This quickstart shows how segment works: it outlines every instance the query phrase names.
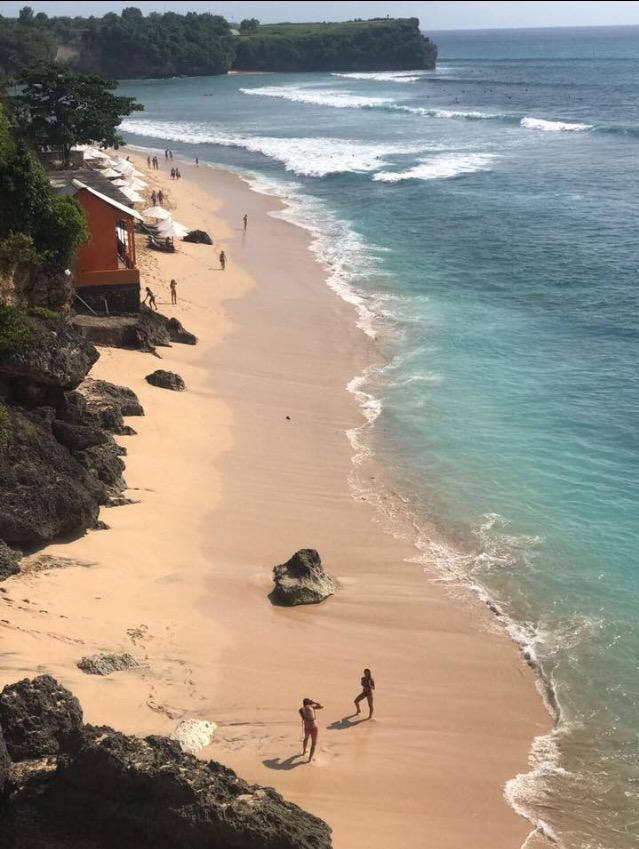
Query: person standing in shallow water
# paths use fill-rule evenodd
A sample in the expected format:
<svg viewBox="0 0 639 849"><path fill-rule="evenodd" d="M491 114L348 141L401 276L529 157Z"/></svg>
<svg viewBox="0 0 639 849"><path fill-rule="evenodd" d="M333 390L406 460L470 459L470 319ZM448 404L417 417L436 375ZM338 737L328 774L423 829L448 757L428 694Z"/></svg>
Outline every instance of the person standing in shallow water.
<svg viewBox="0 0 639 849"><path fill-rule="evenodd" d="M369 719L372 718L374 705L373 695L375 688L375 683L371 673L370 669L364 669L363 677L361 679L362 692L358 695L354 701L357 716L362 712L359 705L362 700L366 699L369 707Z"/></svg>
<svg viewBox="0 0 639 849"><path fill-rule="evenodd" d="M243 228L246 233L248 220L248 215L246 214L244 214L243 219Z"/></svg>
<svg viewBox="0 0 639 849"><path fill-rule="evenodd" d="M219 259L221 270L225 271L226 261L226 255L224 251L225 250L222 250L219 255Z"/></svg>
<svg viewBox="0 0 639 849"><path fill-rule="evenodd" d="M305 755L309 738L311 739L311 746L308 760L309 764L313 759L316 747L318 734L318 727L316 717L316 710L323 709L322 705L308 698L304 698L302 707L298 710L302 720L303 730L303 755Z"/></svg>

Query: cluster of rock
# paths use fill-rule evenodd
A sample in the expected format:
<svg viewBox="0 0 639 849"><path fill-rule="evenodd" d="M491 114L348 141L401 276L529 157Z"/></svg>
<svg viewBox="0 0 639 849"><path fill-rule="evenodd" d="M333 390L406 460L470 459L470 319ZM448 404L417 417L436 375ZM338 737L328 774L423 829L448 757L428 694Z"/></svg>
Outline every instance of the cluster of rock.
<svg viewBox="0 0 639 849"><path fill-rule="evenodd" d="M179 846L200 849L331 849L330 829L324 822L283 799L275 790L249 784L215 761L204 762L183 751L177 742L157 735L141 739L118 733L110 728L84 725L79 701L49 675L6 686L0 696L0 847L8 849L134 849L172 849Z"/></svg>
<svg viewBox="0 0 639 849"><path fill-rule="evenodd" d="M284 564L275 566L273 570L274 589L269 597L274 604L290 606L319 603L336 592L337 586L335 580L324 571L318 551L312 549L300 549Z"/></svg>
<svg viewBox="0 0 639 849"><path fill-rule="evenodd" d="M125 449L115 442L113 435L135 433L124 422L124 416L145 414L135 395L130 389L85 377L99 356L97 350L64 321L38 320L32 338L17 350L4 350L0 356L0 540L14 548L36 547L63 535L76 534L96 525L100 505L117 503L125 486L123 478ZM11 555L0 543L0 578L12 572Z"/></svg>
<svg viewBox="0 0 639 849"><path fill-rule="evenodd" d="M137 347L144 351L154 352L156 346L163 347L170 346L172 342L194 345L198 342L196 336L186 330L178 319L170 318L143 306L134 330Z"/></svg>

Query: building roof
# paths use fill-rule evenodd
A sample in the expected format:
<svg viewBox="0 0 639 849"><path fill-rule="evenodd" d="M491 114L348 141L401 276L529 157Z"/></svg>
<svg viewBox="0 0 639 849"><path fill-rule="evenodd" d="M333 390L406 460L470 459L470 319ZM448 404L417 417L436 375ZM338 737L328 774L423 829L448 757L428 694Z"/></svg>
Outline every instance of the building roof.
<svg viewBox="0 0 639 849"><path fill-rule="evenodd" d="M125 214L138 220L143 221L143 216L135 210L103 194L90 186L83 183L80 180L74 179L73 184L77 192L84 189L108 204L118 209Z"/></svg>
<svg viewBox="0 0 639 849"><path fill-rule="evenodd" d="M78 180L88 187L93 189L124 206L129 207L132 203L125 195L97 170L89 168L80 168L80 169L49 172L48 176L50 184L57 193L63 195L73 195L77 193L78 187L74 185L74 181Z"/></svg>

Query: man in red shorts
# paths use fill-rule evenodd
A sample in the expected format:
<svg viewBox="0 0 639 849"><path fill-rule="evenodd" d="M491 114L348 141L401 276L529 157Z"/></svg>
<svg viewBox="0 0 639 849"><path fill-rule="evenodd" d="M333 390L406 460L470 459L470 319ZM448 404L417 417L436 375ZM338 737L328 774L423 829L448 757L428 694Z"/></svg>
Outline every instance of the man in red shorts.
<svg viewBox="0 0 639 849"><path fill-rule="evenodd" d="M315 711L319 709L323 709L322 705L306 697L303 701L303 705L299 710L303 725L303 731L304 735L303 744L303 754L306 755L307 744L310 736L311 741L311 745L308 762L312 761L315 751L317 742L318 730Z"/></svg>

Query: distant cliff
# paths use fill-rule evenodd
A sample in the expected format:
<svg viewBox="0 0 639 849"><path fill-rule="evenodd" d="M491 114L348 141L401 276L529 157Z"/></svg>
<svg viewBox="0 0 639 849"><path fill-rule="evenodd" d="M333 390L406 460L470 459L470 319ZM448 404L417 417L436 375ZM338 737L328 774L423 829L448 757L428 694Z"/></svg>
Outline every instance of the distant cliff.
<svg viewBox="0 0 639 849"><path fill-rule="evenodd" d="M110 13L100 18L48 17L25 6L17 20L0 16L0 74L13 75L30 66L55 61L69 64L78 71L99 73L114 78L158 78L223 74L230 70L313 71L398 70L435 67L437 47L419 32L419 19L378 19L337 23L324 23L259 25L256 20L244 21L236 30L220 15L188 13L183 16L172 12L143 15L139 9L129 7L120 14Z"/></svg>
<svg viewBox="0 0 639 849"><path fill-rule="evenodd" d="M252 32L239 36L233 68L239 70L284 71L363 71L435 68L437 53L437 46L420 33L418 18L405 19L378 19L337 23L282 24L260 26Z"/></svg>

